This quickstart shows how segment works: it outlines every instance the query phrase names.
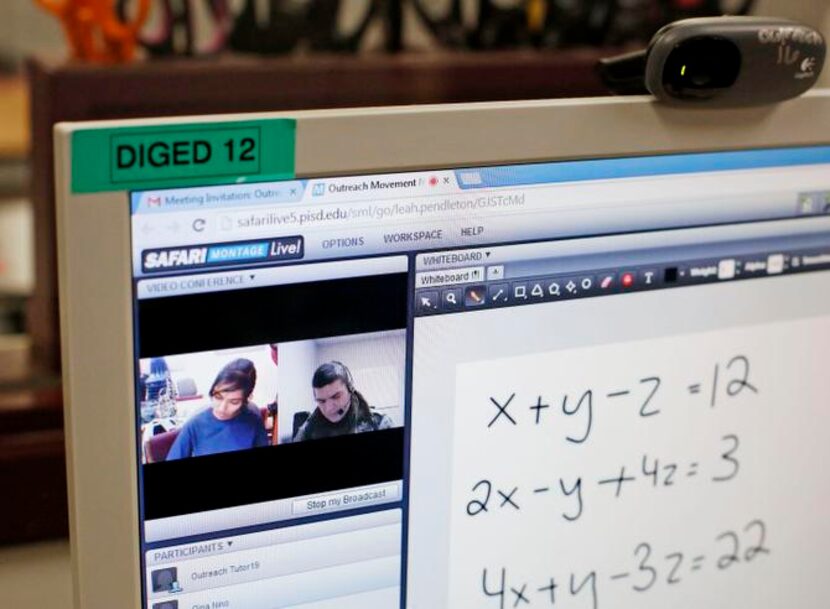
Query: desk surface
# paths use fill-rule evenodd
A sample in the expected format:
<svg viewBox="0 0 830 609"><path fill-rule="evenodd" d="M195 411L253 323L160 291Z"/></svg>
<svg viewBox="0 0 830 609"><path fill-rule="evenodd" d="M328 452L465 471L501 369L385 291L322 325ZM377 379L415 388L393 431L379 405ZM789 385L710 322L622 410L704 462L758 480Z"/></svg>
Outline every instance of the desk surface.
<svg viewBox="0 0 830 609"><path fill-rule="evenodd" d="M69 546L67 542L53 542L40 544L0 548L0 605L17 609L71 609L72 601Z"/></svg>

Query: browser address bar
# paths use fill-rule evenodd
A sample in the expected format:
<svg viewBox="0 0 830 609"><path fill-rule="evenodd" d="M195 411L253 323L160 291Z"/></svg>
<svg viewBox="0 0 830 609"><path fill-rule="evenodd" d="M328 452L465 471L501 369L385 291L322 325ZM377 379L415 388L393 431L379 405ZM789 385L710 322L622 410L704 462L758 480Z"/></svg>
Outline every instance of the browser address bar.
<svg viewBox="0 0 830 609"><path fill-rule="evenodd" d="M396 219L411 220L420 220L428 217L440 220L455 217L460 213L467 214L481 212L488 213L499 210L518 210L527 205L527 193L500 193L483 195L454 195L406 200L328 204L320 207L298 206L285 207L222 213L218 219L219 231L238 234L282 227L325 228L341 226L345 223L359 225Z"/></svg>

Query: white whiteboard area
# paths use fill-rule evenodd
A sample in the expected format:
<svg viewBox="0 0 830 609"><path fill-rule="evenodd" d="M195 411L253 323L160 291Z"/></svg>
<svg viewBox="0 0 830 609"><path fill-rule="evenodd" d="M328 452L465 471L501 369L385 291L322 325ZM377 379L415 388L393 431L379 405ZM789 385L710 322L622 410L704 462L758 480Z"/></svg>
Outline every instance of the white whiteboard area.
<svg viewBox="0 0 830 609"><path fill-rule="evenodd" d="M815 342L816 335L830 337L830 316L737 329L570 350L461 365L457 370L449 605L455 607L594 607L653 608L678 607L767 608L827 606L826 589L819 584L828 566L830 479L815 458L828 443L826 386L830 341Z"/></svg>
<svg viewBox="0 0 830 609"><path fill-rule="evenodd" d="M824 273L776 278L416 319L414 345L407 601L418 606L448 606L475 609L666 609L782 609L821 609L830 606L830 594L822 583L830 563L830 474L830 398L827 391L830 356L830 282Z"/></svg>

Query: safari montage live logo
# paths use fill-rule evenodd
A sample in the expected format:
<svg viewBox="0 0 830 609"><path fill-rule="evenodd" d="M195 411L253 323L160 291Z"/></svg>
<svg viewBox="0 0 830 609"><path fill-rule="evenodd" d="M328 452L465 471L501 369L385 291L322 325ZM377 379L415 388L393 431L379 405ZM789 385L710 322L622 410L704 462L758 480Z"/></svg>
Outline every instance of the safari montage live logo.
<svg viewBox="0 0 830 609"><path fill-rule="evenodd" d="M300 259L304 256L304 241L301 235L274 239L214 244L199 246L163 248L144 250L142 254L142 269L147 273L212 266L219 266L260 262L269 262Z"/></svg>

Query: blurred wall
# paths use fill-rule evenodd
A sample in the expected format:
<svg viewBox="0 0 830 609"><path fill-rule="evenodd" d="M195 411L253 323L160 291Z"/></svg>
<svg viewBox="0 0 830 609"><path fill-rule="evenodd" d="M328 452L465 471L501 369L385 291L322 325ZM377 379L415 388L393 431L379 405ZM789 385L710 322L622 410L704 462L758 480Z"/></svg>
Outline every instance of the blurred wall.
<svg viewBox="0 0 830 609"><path fill-rule="evenodd" d="M0 51L5 59L18 63L24 57L35 52L62 53L64 48L62 31L58 21L45 13L35 6L35 0L3 0L0 4Z"/></svg>
<svg viewBox="0 0 830 609"><path fill-rule="evenodd" d="M828 31L824 28L827 23L826 17L830 17L830 1L826 0L761 0L754 14L785 17L797 20L821 29L824 33Z"/></svg>

